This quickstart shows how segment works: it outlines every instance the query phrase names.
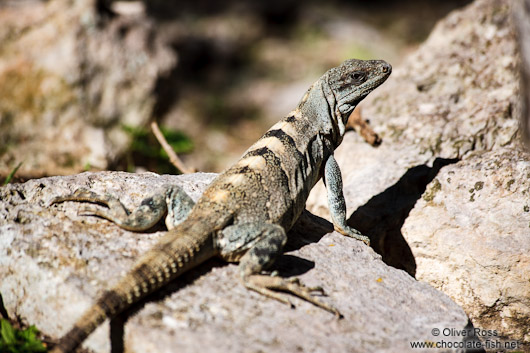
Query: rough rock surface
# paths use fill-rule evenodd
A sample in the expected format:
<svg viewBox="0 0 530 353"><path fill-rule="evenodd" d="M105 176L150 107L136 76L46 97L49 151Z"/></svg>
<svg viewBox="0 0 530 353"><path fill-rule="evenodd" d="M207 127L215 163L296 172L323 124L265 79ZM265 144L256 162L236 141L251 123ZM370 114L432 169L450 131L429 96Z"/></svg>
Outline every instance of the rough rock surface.
<svg viewBox="0 0 530 353"><path fill-rule="evenodd" d="M517 47L511 22L509 0L478 0L462 10L454 12L438 24L427 41L394 72L388 82L370 96L363 110L363 115L383 138L382 146L376 148L366 145L356 134L348 134L336 155L345 180L345 193L351 215L348 223L371 237L373 246L386 263L405 270L448 294L465 309L475 326L496 331L507 338L530 344L530 317L528 309L530 264L528 249L530 238L528 203L528 155L518 151L517 141L519 88ZM308 209L326 218L324 189L321 185L311 196ZM436 190L435 203L424 201Z"/></svg>
<svg viewBox="0 0 530 353"><path fill-rule="evenodd" d="M488 152L477 153L456 164L443 168L431 183L408 217L402 229L406 239L410 246L417 264L416 278L429 283L449 295L466 309L476 326L497 330L508 337L522 339L530 343L529 321L530 312L530 154L506 148Z"/></svg>
<svg viewBox="0 0 530 353"><path fill-rule="evenodd" d="M80 1L70 0L28 1L0 7L0 95L0 175L7 175L19 162L23 162L19 174L27 176L57 174L78 172L90 167L104 168L129 145L129 136L123 131L123 125L140 126L148 121L155 104L152 94L158 79L177 63L174 54L157 39L151 23L140 15L112 17L99 11L95 0Z"/></svg>
<svg viewBox="0 0 530 353"><path fill-rule="evenodd" d="M336 305L346 318L339 320L326 312L295 298L296 309L291 309L282 304L246 290L237 279L237 266L210 261L167 288L164 294L152 297L123 327L123 317L111 322L112 345L116 348L124 345L126 352L256 352L261 351L282 352L358 352L375 351L382 352L433 351L410 348L410 342L438 341L431 333L432 328L462 330L469 322L462 309L445 295L426 284L417 281L404 272L387 266L375 252L361 243L333 232L330 224L316 216L305 215L288 246L290 251L279 259L277 268L282 276L298 275L309 285L321 284L329 294L326 300ZM126 206L138 205L142 198L167 182L182 185L195 199L214 175L196 174L177 177L113 172L103 172L32 180L22 184L13 184L0 188L0 291L7 312L37 326L46 334L56 337L67 330L102 290L113 282L130 267L139 255L155 243L162 233L133 233L122 230L104 219L76 215L83 205L69 202L50 207L46 204L55 196L69 193L81 187L89 188L95 192L119 195ZM109 352L109 327L105 324L87 342L87 346L97 352ZM463 337L443 337L461 342Z"/></svg>

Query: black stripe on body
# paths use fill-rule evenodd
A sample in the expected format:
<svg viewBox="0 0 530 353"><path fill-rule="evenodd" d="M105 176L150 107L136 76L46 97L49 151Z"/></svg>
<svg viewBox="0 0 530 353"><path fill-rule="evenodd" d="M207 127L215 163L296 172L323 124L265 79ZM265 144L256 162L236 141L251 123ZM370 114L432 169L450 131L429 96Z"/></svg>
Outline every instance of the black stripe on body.
<svg viewBox="0 0 530 353"><path fill-rule="evenodd" d="M301 168L302 166L303 171L308 171L308 162L301 151L297 147L294 138L281 129L275 130L268 130L262 138L263 139L271 137L274 137L281 141L284 146L289 154L289 158L295 158L296 162L301 163ZM298 181L297 175L295 175L295 180ZM296 174L300 171L296 168ZM305 176L304 172L302 172L304 175Z"/></svg>
<svg viewBox="0 0 530 353"><path fill-rule="evenodd" d="M297 121L297 118L296 117L291 115L291 116L286 117L284 120L289 123L292 123Z"/></svg>
<svg viewBox="0 0 530 353"><path fill-rule="evenodd" d="M262 137L262 140L273 138L277 139L282 143L284 151L281 153L280 158L283 171L288 175L289 181L289 190L293 205L293 211L296 216L305 208L305 203L310 191L320 175L321 164L325 157L325 140L320 134L316 134L308 139L306 138L303 145L297 145L295 138L281 128L270 130ZM296 130L300 130L300 125Z"/></svg>
<svg viewBox="0 0 530 353"><path fill-rule="evenodd" d="M232 171L233 174L247 174L252 173L252 169L247 166L237 166L236 164L236 169L235 167Z"/></svg>
<svg viewBox="0 0 530 353"><path fill-rule="evenodd" d="M286 228L286 232L291 227L305 207L305 202L308 192L303 191L307 189L306 175L308 166L307 161L303 154L297 149L291 136L280 130L270 130L264 137L276 137L284 144L286 157L282 158L266 147L262 147L250 152L246 155L251 156L259 155L265 158L267 165L278 171L281 176L278 185L283 185L283 189L276 193L271 193L270 201L274 210L270 210L271 214L276 214L275 218ZM268 186L266 183L262 183L264 188ZM276 212L284 212L281 215ZM282 204L286 206L281 207Z"/></svg>
<svg viewBox="0 0 530 353"><path fill-rule="evenodd" d="M274 137L278 139L287 147L291 146L293 148L299 153L297 154L303 154L297 149L295 140L288 134L284 131L280 129L274 129L276 130L271 130L267 131L261 139L269 138L270 137Z"/></svg>
<svg viewBox="0 0 530 353"><path fill-rule="evenodd" d="M260 175L260 183L264 189L270 187L268 182L272 176L278 180L274 183L282 188L275 193L269 193L270 199L276 209L281 208L279 204L274 204L281 201L277 200L281 198L282 202L287 208L283 217L292 218L293 216L292 201L291 197L285 195L281 189L291 193L289 181L289 177L283 167L281 158L273 151L267 147L260 147L247 153L242 160L243 160L247 157L259 156L264 158L266 164L265 173L258 172L254 174ZM265 177L268 173L270 177Z"/></svg>
<svg viewBox="0 0 530 353"><path fill-rule="evenodd" d="M266 166L276 169L281 171L281 181L287 185L288 185L288 176L282 167L282 163L280 157L277 156L276 153L267 147L261 147L250 151L244 156L242 160L248 157L260 156L264 158L266 162Z"/></svg>
<svg viewBox="0 0 530 353"><path fill-rule="evenodd" d="M301 190L306 186L307 180L307 176L310 166L304 155L297 147L294 138L281 129L276 130L271 130L266 133L264 137L274 137L279 139L283 144L288 154L288 158L295 160L294 171L291 175L289 186L291 197L296 198L298 197Z"/></svg>

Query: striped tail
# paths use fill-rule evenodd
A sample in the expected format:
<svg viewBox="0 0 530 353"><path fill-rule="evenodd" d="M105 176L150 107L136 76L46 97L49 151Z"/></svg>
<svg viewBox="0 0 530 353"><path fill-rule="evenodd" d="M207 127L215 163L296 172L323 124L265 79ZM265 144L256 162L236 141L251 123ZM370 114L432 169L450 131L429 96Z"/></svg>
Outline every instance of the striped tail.
<svg viewBox="0 0 530 353"><path fill-rule="evenodd" d="M111 289L104 292L97 301L60 340L50 353L68 353L72 352L102 323L108 318L112 318L142 298L155 291L190 269L214 256L213 240L211 233L193 225L189 225L184 222L166 235L150 250L142 257L132 270Z"/></svg>

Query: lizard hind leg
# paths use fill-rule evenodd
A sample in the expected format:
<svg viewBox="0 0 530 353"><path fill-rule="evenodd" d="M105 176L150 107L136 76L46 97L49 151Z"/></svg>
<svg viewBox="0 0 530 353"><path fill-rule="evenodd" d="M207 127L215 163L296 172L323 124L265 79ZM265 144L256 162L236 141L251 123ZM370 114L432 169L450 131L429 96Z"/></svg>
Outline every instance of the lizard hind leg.
<svg viewBox="0 0 530 353"><path fill-rule="evenodd" d="M248 224L236 225L226 228L222 235L231 239L225 243L229 244L225 250L221 249L221 256L229 257L229 252L236 249L229 249L231 244L245 244L237 249L239 251L248 249L239 261L240 276L245 287L273 299L294 307L289 297L279 292L290 293L340 317L341 315L337 309L319 299L313 293L325 294L321 287L307 287L296 278L284 278L267 274L263 274L281 253L287 239L285 231L280 225L266 224ZM248 242L242 241L244 238Z"/></svg>

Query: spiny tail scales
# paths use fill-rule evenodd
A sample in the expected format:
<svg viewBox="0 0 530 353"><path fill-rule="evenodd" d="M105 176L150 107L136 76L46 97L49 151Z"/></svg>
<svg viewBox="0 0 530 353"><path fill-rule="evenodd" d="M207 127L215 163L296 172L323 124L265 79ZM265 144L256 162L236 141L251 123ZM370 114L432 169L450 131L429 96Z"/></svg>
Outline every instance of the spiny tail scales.
<svg viewBox="0 0 530 353"><path fill-rule="evenodd" d="M156 246L145 254L133 269L112 288L104 292L92 307L82 316L68 333L62 337L58 344L50 353L64 353L71 352L85 340L101 323L121 312L140 299L155 291L190 269L214 256L212 232L204 229L199 225L186 222L165 235Z"/></svg>

